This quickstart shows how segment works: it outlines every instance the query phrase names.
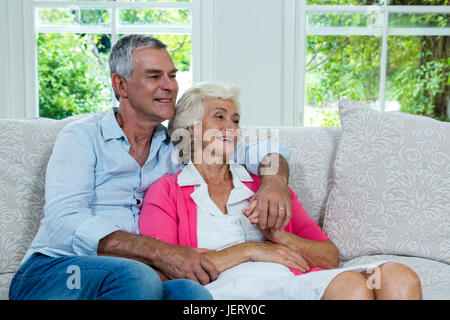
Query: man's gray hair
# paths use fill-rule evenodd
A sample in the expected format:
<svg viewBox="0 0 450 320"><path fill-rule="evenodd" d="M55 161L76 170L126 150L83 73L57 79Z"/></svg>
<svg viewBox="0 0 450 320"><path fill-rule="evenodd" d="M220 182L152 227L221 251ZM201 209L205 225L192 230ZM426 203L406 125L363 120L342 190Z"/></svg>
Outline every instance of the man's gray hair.
<svg viewBox="0 0 450 320"><path fill-rule="evenodd" d="M127 80L131 77L134 69L134 62L132 54L133 50L138 50L150 47L158 49L167 49L167 45L152 36L135 34L132 34L121 37L114 45L111 50L108 60L111 77L115 72ZM116 94L118 101L120 97Z"/></svg>
<svg viewBox="0 0 450 320"><path fill-rule="evenodd" d="M231 100L240 114L240 102L239 102L241 91L239 87L233 84L226 84L210 82L203 82L193 86L184 93L175 106L175 116L169 121L168 128L170 136L176 129L185 129L194 125L196 121L200 121L203 116L204 110L203 101L209 99L216 99Z"/></svg>

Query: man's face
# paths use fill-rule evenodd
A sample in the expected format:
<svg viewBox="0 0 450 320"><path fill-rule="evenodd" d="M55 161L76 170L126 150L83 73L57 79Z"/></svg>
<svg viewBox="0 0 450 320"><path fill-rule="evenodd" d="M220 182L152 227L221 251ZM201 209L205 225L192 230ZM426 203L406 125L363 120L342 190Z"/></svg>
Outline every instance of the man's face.
<svg viewBox="0 0 450 320"><path fill-rule="evenodd" d="M132 108L135 110L136 114L140 119L161 122L170 119L174 116L174 109L178 92L178 84L176 78L176 69L169 53L165 49L145 48L144 49L136 50L132 53L134 61L134 70L131 77L127 82L127 98Z"/></svg>

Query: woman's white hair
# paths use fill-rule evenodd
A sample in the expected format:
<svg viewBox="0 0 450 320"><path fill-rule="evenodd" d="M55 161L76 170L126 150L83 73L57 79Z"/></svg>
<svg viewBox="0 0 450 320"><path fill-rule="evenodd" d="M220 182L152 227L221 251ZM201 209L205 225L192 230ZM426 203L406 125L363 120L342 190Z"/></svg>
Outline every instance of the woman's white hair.
<svg viewBox="0 0 450 320"><path fill-rule="evenodd" d="M186 129L194 125L196 121L200 121L202 119L204 111L203 101L210 99L214 99L231 100L240 114L240 102L239 102L241 91L239 87L233 84L218 83L212 82L202 82L193 86L184 93L175 106L175 115L169 122L168 128L170 136L176 129Z"/></svg>
<svg viewBox="0 0 450 320"><path fill-rule="evenodd" d="M203 101L211 99L216 99L231 100L235 106L239 114L240 112L240 105L239 100L241 91L240 88L233 84L227 84L208 82L203 82L193 86L184 93L175 106L175 116L169 121L168 130L173 142L175 146L172 156L173 161L178 162L180 161L187 164L191 159L194 148L193 143L193 130L191 130L197 121L202 119L204 112L204 108Z"/></svg>

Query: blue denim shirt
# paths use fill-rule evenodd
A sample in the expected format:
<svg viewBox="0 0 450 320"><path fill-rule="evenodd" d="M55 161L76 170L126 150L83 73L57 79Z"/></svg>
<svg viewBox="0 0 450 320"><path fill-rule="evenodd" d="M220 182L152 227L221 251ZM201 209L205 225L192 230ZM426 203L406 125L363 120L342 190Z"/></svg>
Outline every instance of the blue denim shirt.
<svg viewBox="0 0 450 320"><path fill-rule="evenodd" d="M92 115L67 125L57 137L46 171L44 216L37 234L22 261L26 260L33 252L39 252L52 257L71 255L97 255L98 241L114 231L121 230L138 234L138 218L142 202L146 191L150 185L167 173L174 174L182 169L183 165L172 160L173 144L163 125L158 125L153 133L150 152L145 164L141 167L129 153L130 145L125 134L118 124L115 117L116 107L104 114ZM244 145L244 157L234 157L241 163L246 163L247 170L256 175L259 162L277 143L269 141L268 146L262 147L262 143ZM289 150L281 147L280 152L287 160L290 155ZM251 163L247 159L255 159L256 156L257 162Z"/></svg>

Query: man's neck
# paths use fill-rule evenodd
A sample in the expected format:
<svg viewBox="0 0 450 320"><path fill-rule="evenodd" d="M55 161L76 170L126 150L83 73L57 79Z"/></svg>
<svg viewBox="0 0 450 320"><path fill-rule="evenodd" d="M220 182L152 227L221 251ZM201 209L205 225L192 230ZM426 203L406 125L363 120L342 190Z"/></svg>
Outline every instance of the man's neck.
<svg viewBox="0 0 450 320"><path fill-rule="evenodd" d="M160 123L144 121L138 117L135 113L127 111L127 108L119 108L118 112L115 115L117 122L124 132L127 138L130 145L142 146L143 145L149 144L156 127Z"/></svg>
<svg viewBox="0 0 450 320"><path fill-rule="evenodd" d="M152 137L156 127L160 123L141 120L134 112L127 112L128 108L119 108L118 112L115 115L117 122L124 132L130 145L129 153L136 161L140 167L143 167L147 159L150 152Z"/></svg>

